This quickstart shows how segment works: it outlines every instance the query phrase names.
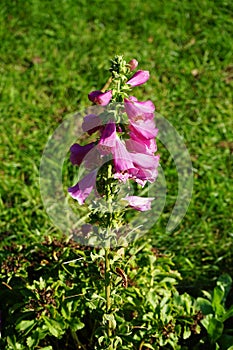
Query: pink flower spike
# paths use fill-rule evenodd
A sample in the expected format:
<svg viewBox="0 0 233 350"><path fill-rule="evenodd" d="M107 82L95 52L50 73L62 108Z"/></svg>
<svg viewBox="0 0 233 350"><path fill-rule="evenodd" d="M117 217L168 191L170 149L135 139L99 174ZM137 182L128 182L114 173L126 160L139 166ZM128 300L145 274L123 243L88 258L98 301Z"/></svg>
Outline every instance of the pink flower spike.
<svg viewBox="0 0 233 350"><path fill-rule="evenodd" d="M110 90L106 92L104 92L97 90L98 91L93 91L90 93L88 95L89 100L96 104L103 106L106 106L110 101L112 97L112 91Z"/></svg>
<svg viewBox="0 0 233 350"><path fill-rule="evenodd" d="M94 114L90 114L86 116L85 116L83 121L82 126L83 131L88 133L90 135L92 134L101 128L101 122L100 117Z"/></svg>
<svg viewBox="0 0 233 350"><path fill-rule="evenodd" d="M82 205L90 194L95 185L96 181L96 178L98 169L95 169L95 170L89 173L74 186L69 188L68 191L72 198L73 198L78 201L80 205Z"/></svg>
<svg viewBox="0 0 233 350"><path fill-rule="evenodd" d="M88 153L95 145L95 143L93 142L83 146L82 146L76 143L71 146L70 151L71 152L70 156L70 160L73 165L80 165L82 162L84 158Z"/></svg>
<svg viewBox="0 0 233 350"><path fill-rule="evenodd" d="M132 61L131 59L129 63L128 64L131 72L132 71L136 69L138 65L138 61L136 59L132 59Z"/></svg>
<svg viewBox="0 0 233 350"><path fill-rule="evenodd" d="M143 84L148 80L150 75L149 76L149 71L139 70L138 70L127 83L128 84L132 87L135 87Z"/></svg>
<svg viewBox="0 0 233 350"><path fill-rule="evenodd" d="M136 210L141 211L146 211L151 209L151 202L155 199L152 197L148 197L130 196L125 196L127 197L123 198L122 199L127 201L130 207L131 207Z"/></svg>

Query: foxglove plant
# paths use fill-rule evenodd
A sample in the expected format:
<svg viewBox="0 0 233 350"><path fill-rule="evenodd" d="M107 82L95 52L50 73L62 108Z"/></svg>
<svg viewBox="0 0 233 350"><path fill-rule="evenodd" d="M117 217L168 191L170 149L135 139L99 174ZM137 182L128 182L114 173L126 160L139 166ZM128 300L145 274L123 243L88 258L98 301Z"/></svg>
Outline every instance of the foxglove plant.
<svg viewBox="0 0 233 350"><path fill-rule="evenodd" d="M138 65L137 60L133 59L127 64L122 56L116 56L111 63L111 77L103 89L90 92L88 96L89 100L95 104L101 106L100 114L89 114L85 116L82 125L82 129L93 138L96 133L96 140L85 145L73 144L70 149L70 160L73 165L83 165L88 173L76 184L68 189L69 195L81 205L85 203L91 192L95 191L96 197L94 201L97 205L94 209L90 206L89 224L100 224L102 231L102 244L105 250L105 289L107 321L107 333L110 340L114 326L111 320L111 277L110 254L112 241L117 239L117 233L120 226L124 224L124 215L128 208L143 212L151 209L151 204L154 198L128 194L119 198L121 184L125 186L132 182L141 189L156 180L158 172L159 156L154 154L157 149L155 139L158 131L155 125L154 116L155 107L152 101L139 101L131 93L132 89L147 82L149 75L149 71L139 70L132 75L132 71L136 69ZM115 207L119 200L125 204L124 210ZM104 210L102 203L98 208L98 199L104 200L107 204Z"/></svg>

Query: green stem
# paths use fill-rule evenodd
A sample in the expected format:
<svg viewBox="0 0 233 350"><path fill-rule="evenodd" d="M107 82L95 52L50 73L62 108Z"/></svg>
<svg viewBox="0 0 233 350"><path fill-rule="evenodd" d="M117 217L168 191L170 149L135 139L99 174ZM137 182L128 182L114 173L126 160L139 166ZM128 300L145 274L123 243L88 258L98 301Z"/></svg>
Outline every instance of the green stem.
<svg viewBox="0 0 233 350"><path fill-rule="evenodd" d="M110 313L111 309L111 287L110 268L110 257L109 259L110 251L110 242L109 237L111 232L112 224L112 201L111 184L107 183L107 197L109 216L107 225L105 255L105 286L106 308L106 314ZM112 330L111 321L108 321L107 330L108 335L110 338L112 334ZM108 171L107 176L108 180L111 179L112 175L112 166L110 163L108 166Z"/></svg>
<svg viewBox="0 0 233 350"><path fill-rule="evenodd" d="M105 248L105 288L106 306L106 313L109 313L111 309L111 290L110 273L110 261L109 256L110 250L109 248ZM110 338L112 334L111 327L111 321L108 321L108 325L107 330L108 335Z"/></svg>
<svg viewBox="0 0 233 350"><path fill-rule="evenodd" d="M76 332L75 332L71 330L71 334L75 344L77 347L77 349L81 349L86 350L86 347L82 344L81 343L78 338Z"/></svg>

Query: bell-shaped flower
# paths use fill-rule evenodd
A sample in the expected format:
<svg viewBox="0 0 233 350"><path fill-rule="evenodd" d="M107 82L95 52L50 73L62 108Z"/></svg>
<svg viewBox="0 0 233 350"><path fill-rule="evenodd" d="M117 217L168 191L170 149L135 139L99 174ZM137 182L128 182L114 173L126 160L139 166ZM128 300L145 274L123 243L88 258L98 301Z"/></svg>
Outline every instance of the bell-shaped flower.
<svg viewBox="0 0 233 350"><path fill-rule="evenodd" d="M130 129L133 134L138 135L138 140L141 137L145 139L150 139L155 138L158 132L158 130L155 126L154 120L147 120L145 121L140 121L136 122L130 121L129 129Z"/></svg>
<svg viewBox="0 0 233 350"><path fill-rule="evenodd" d="M157 168L152 169L148 169L144 168L140 167L142 168L139 168L137 174L134 178L135 182L136 182L142 186L143 188L147 181L151 183L153 183L156 179L158 175L158 171Z"/></svg>
<svg viewBox="0 0 233 350"><path fill-rule="evenodd" d="M130 174L136 174L137 170L133 163L133 160L131 154L126 148L125 144L121 141L117 134L116 137L116 141L115 146L113 149L113 157L116 173L123 172L129 172L130 170Z"/></svg>
<svg viewBox="0 0 233 350"><path fill-rule="evenodd" d="M135 122L139 120L149 120L147 119L153 120L154 116L155 107L152 101L148 100L148 101L141 102L137 100L134 96L130 96L129 99L125 98L124 100L124 104L125 110L130 120L135 121Z"/></svg>
<svg viewBox="0 0 233 350"><path fill-rule="evenodd" d="M130 133L131 138L125 141L126 146L128 151L132 152L148 154L152 154L152 155L156 152L157 148L156 143L154 138L152 139L146 139L142 137L138 137L136 134Z"/></svg>
<svg viewBox="0 0 233 350"><path fill-rule="evenodd" d="M158 175L158 173L157 169L159 165L159 156L151 155L153 154L133 153L129 153L131 154L131 158L135 167L138 171L136 173L132 174L133 179L142 186L144 186L147 181L152 182L154 182Z"/></svg>
<svg viewBox="0 0 233 350"><path fill-rule="evenodd" d="M98 91L93 91L90 93L88 95L89 100L94 103L98 105L105 106L109 103L112 97L112 91L110 90L106 92L104 92L97 90Z"/></svg>
<svg viewBox="0 0 233 350"><path fill-rule="evenodd" d="M102 127L101 123L101 119L97 115L93 114L90 114L85 116L83 121L82 126L83 131L88 133L90 135L97 131L98 130Z"/></svg>
<svg viewBox="0 0 233 350"><path fill-rule="evenodd" d="M139 70L127 81L127 84L131 86L131 87L135 87L143 84L149 79L150 75L149 76L149 71Z"/></svg>
<svg viewBox="0 0 233 350"><path fill-rule="evenodd" d="M74 144L70 147L70 160L73 165L80 165L85 157L95 145L95 143L93 142L83 146L76 143Z"/></svg>
<svg viewBox="0 0 233 350"><path fill-rule="evenodd" d="M151 202L155 199L152 197L147 197L131 196L127 196L121 199L127 201L129 206L134 209L140 211L147 211L151 209Z"/></svg>
<svg viewBox="0 0 233 350"><path fill-rule="evenodd" d="M74 186L69 188L68 191L72 198L73 198L78 201L81 206L85 201L87 197L88 197L95 186L96 182L96 178L98 169L96 169L94 170L88 174L82 179Z"/></svg>

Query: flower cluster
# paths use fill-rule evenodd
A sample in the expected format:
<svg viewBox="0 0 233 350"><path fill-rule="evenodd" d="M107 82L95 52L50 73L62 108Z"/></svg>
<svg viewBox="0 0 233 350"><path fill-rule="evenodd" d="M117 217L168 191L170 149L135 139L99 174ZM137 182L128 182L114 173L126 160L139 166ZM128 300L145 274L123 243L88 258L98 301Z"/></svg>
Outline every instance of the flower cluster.
<svg viewBox="0 0 233 350"><path fill-rule="evenodd" d="M136 97L130 95L130 92L133 87L143 84L149 79L149 71L139 70L131 77L133 71L139 63L134 59L127 64L121 56L117 56L113 62L110 70L112 74L111 83L113 88L106 91L92 91L88 96L89 100L98 105L105 106L106 110L98 115L94 114L85 115L82 125L82 129L90 135L97 133L99 136L96 142L92 142L84 146L75 143L70 149L70 159L73 165L77 165L84 164L89 173L74 186L69 188L70 195L82 205L91 192L96 186L97 176L98 172L102 165L111 159L112 165L112 172L111 177L125 183L130 180L134 181L143 187L148 182L154 182L157 176L157 170L159 163L159 156L154 154L157 149L155 139L158 131L155 126L154 117L155 106L150 100L142 102L138 101ZM130 207L140 211L150 210L153 198L133 196L126 196L122 199L127 202Z"/></svg>

